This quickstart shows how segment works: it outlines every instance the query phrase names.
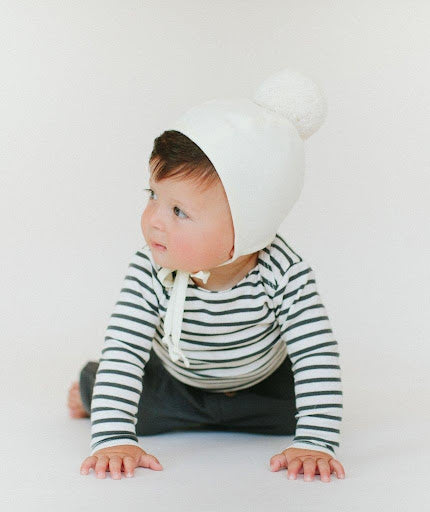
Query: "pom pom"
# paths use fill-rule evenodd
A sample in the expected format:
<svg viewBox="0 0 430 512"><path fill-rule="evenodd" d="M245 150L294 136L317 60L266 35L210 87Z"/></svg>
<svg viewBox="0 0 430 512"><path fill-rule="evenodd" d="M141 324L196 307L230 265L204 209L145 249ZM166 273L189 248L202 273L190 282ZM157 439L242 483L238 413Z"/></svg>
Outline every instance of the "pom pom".
<svg viewBox="0 0 430 512"><path fill-rule="evenodd" d="M298 131L302 139L306 139L318 130L324 121L327 114L327 103L321 88L313 81L299 72L286 68L268 77L257 89L254 95L253 101L263 107L280 114L290 120L294 125Z"/></svg>

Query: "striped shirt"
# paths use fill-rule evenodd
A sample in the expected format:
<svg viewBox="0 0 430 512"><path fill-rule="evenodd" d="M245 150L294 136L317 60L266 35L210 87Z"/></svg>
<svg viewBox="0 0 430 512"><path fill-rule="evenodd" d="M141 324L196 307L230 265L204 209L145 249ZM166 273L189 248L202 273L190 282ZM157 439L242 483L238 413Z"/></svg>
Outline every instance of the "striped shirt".
<svg viewBox="0 0 430 512"><path fill-rule="evenodd" d="M91 408L91 454L102 448L124 444L138 445L135 427L139 400L142 392L144 370L152 349L159 356L165 369L180 382L211 392L226 392L244 389L260 382L276 370L289 356L294 376L297 418L296 432L291 447L317 450L334 455L339 442L342 413L342 387L338 348L325 307L318 292L312 268L278 234L268 246L259 251L257 265L238 283L228 290L213 291L201 288L189 279L184 307L180 346L190 363L189 369L179 360L173 363L162 340L164 334L163 323L169 299L169 290L156 278L161 266L154 262L149 246L145 245L134 254L128 268L121 291L108 325L94 385Z"/></svg>

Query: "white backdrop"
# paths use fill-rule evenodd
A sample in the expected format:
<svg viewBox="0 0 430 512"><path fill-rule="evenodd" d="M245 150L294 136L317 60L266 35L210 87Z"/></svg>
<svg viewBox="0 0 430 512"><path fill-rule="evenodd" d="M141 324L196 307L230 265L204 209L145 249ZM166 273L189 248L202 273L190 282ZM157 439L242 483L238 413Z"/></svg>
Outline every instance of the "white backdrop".
<svg viewBox="0 0 430 512"><path fill-rule="evenodd" d="M312 265L340 349L345 399L343 438L346 447L350 433L365 421L370 432L377 427L371 418L393 418L386 405L395 401L399 416L411 414L410 395L424 405L428 386L429 330L430 181L429 130L430 111L429 2L424 1L305 1L294 0L143 1L53 1L1 1L0 183L2 352L5 407L1 413L5 419L29 398L46 412L61 398L64 411L67 387L88 359L99 358L104 332L131 255L144 241L140 228L140 215L146 200L142 190L153 140L183 111L208 98L226 96L252 96L254 88L271 73L288 66L314 77L324 89L328 100L328 117L320 130L306 141L306 178L302 195L280 230L289 244ZM388 439L382 449L390 449L395 441Z"/></svg>

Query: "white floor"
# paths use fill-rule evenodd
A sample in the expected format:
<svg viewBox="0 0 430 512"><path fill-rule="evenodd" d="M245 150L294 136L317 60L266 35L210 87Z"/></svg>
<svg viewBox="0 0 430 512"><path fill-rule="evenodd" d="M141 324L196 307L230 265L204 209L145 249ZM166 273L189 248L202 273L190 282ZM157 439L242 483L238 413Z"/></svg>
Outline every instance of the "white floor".
<svg viewBox="0 0 430 512"><path fill-rule="evenodd" d="M51 379L38 380L37 375L49 375L49 367L38 368L28 361L22 367L20 383L17 389L10 372L4 382L5 395L2 410L2 464L1 487L2 511L45 510L87 510L216 511L258 511L281 510L304 511L397 511L410 510L413 504L421 510L429 510L429 461L428 434L430 430L429 397L415 387L413 394L407 387L393 382L389 393L382 394L376 387L363 389L345 382L345 400L341 447L336 455L346 470L346 480L337 480L333 473L330 483L321 482L317 474L313 482L304 482L302 474L297 481L288 481L285 470L274 473L269 470L270 457L288 446L292 438L222 432L178 432L140 438L141 446L160 460L164 467L162 472L138 467L134 478L111 479L108 472L106 479L97 479L92 471L88 476L79 475L81 461L88 455L90 424L88 419L69 419L65 403L70 379L51 369Z"/></svg>

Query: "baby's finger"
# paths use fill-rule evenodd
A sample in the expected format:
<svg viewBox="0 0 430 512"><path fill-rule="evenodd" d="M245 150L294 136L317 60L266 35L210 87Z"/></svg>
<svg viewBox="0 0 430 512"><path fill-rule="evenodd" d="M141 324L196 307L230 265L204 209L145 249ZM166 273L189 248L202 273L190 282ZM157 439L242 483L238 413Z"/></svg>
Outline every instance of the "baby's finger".
<svg viewBox="0 0 430 512"><path fill-rule="evenodd" d="M345 472L343 467L341 463L335 459L331 459L329 462L330 465L334 471L338 479L342 479L345 478Z"/></svg>
<svg viewBox="0 0 430 512"><path fill-rule="evenodd" d="M80 469L80 473L83 475L87 475L88 474L90 469L93 468L93 470L97 461L97 457L93 456L90 456L85 459L81 465Z"/></svg>
<svg viewBox="0 0 430 512"><path fill-rule="evenodd" d="M272 471L277 471L280 469L286 468L288 467L288 463L286 457L284 453L278 453L280 454L275 454L270 460L270 467Z"/></svg>
<svg viewBox="0 0 430 512"><path fill-rule="evenodd" d="M109 463L109 470L113 479L121 479L121 475L122 459L120 456L116 455L112 455L110 458Z"/></svg>
<svg viewBox="0 0 430 512"><path fill-rule="evenodd" d="M156 457L150 454L146 453L142 454L139 460L138 465L142 467L149 468L155 470L162 470L163 468L162 466Z"/></svg>
<svg viewBox="0 0 430 512"><path fill-rule="evenodd" d="M108 465L109 459L107 456L103 455L99 455L98 458L97 462L95 466L96 477L99 478L105 478L106 476L105 472Z"/></svg>
<svg viewBox="0 0 430 512"><path fill-rule="evenodd" d="M288 463L288 468L287 475L288 479L296 479L298 472L300 469L302 465L302 460L298 458L294 459Z"/></svg>
<svg viewBox="0 0 430 512"><path fill-rule="evenodd" d="M317 460L317 463L321 481L328 482L330 481L331 468L327 460L322 458L321 458Z"/></svg>
<svg viewBox="0 0 430 512"><path fill-rule="evenodd" d="M304 476L304 480L307 481L312 481L314 477L315 473L316 465L316 459L310 456L309 457L305 457L303 462Z"/></svg>
<svg viewBox="0 0 430 512"><path fill-rule="evenodd" d="M129 456L125 456L123 460L124 470L125 476L128 477L133 477L134 475L134 469L136 468L137 464L137 463L134 458Z"/></svg>

